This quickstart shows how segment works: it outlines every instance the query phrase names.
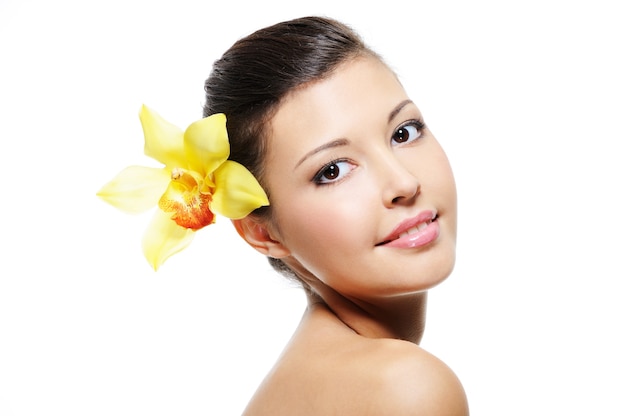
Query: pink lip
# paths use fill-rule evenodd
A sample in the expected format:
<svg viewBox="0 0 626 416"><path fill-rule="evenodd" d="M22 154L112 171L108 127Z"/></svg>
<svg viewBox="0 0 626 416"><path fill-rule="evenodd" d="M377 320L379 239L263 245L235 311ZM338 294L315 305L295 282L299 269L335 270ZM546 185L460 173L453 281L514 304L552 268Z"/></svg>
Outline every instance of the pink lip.
<svg viewBox="0 0 626 416"><path fill-rule="evenodd" d="M422 211L417 216L403 221L380 243L376 246L381 246L397 248L411 248L420 247L428 244L437 239L439 235L440 229L437 219L437 215L435 211ZM419 230L415 230L414 227L419 227ZM410 232L404 235L401 234Z"/></svg>

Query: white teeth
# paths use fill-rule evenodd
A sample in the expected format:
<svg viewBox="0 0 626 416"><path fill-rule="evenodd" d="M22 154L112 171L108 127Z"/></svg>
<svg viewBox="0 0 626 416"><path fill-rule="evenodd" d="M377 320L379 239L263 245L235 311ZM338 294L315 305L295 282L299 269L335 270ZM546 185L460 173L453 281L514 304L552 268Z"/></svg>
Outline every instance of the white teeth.
<svg viewBox="0 0 626 416"><path fill-rule="evenodd" d="M416 233L426 228L430 223L430 221L426 222L424 222L417 225L400 234L398 237L399 238Z"/></svg>

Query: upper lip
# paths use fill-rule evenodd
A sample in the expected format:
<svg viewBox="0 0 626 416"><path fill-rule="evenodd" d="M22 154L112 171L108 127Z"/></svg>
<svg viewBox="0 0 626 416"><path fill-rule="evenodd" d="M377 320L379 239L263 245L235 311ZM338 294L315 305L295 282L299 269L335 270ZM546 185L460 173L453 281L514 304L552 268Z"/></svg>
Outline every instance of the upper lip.
<svg viewBox="0 0 626 416"><path fill-rule="evenodd" d="M385 244L389 242L398 238L402 233L406 232L410 229L417 226L422 223L426 223L431 222L438 217L437 211L433 210L427 210L419 212L416 216L406 219L400 222L393 230L393 231L383 238L383 240L375 245L380 245Z"/></svg>

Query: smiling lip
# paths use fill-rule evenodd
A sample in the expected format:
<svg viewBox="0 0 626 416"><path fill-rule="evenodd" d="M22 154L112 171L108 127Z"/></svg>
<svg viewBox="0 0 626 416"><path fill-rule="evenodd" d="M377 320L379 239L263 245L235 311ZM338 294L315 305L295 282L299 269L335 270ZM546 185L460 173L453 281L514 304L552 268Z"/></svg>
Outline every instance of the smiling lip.
<svg viewBox="0 0 626 416"><path fill-rule="evenodd" d="M422 211L415 217L403 221L380 243L376 246L381 246L399 248L411 248L420 247L428 244L435 240L439 235L439 224L437 220L437 213L434 211Z"/></svg>

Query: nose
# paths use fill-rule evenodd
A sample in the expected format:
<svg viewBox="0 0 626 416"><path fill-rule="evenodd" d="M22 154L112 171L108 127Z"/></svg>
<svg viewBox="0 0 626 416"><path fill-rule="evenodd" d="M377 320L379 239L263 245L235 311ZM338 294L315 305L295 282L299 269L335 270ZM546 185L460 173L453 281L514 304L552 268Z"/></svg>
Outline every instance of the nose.
<svg viewBox="0 0 626 416"><path fill-rule="evenodd" d="M420 192L421 186L417 178L398 158L392 156L385 159L383 163L382 179L383 193L383 202L386 207L391 208L397 206L413 204Z"/></svg>

